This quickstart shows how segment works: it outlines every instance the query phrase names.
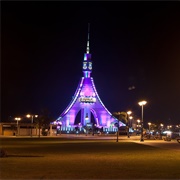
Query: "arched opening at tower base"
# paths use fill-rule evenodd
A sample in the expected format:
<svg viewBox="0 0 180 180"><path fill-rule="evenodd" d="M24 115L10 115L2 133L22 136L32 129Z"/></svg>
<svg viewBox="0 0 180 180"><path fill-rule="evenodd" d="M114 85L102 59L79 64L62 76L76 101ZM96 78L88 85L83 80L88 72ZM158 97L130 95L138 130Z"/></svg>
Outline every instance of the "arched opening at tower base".
<svg viewBox="0 0 180 180"><path fill-rule="evenodd" d="M82 113L83 109L81 109L77 114L75 118L74 125L84 125L86 124L83 124L82 118L83 119ZM91 117L89 123L94 124L92 125L97 125L97 123L94 116L92 112L91 111L90 116Z"/></svg>
<svg viewBox="0 0 180 180"><path fill-rule="evenodd" d="M77 114L75 120L74 125L78 125L77 126L81 124L81 109Z"/></svg>
<svg viewBox="0 0 180 180"><path fill-rule="evenodd" d="M97 133L99 129L98 127L97 129L97 123L92 110L92 112L90 112L90 116L87 118L86 116L84 119L83 112L84 114L84 109L81 109L77 114L75 118L74 124L76 133L87 133L88 130L88 133Z"/></svg>

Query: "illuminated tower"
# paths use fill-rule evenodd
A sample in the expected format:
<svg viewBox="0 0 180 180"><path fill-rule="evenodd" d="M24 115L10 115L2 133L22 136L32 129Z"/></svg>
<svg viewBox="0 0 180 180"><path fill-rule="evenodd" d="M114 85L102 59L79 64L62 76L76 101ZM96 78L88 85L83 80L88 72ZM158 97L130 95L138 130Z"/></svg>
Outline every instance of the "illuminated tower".
<svg viewBox="0 0 180 180"><path fill-rule="evenodd" d="M92 63L89 44L89 24L88 26L88 35L86 52L84 55L83 65L82 67L84 76L82 77L75 93L71 102L57 120L57 121L61 122L63 131L73 131L76 126L82 126L80 127L95 125L100 128L103 127L103 131L111 132L112 131L117 131L117 129L114 125L118 120L114 117L112 115L107 109L104 105L99 96L96 89L93 78L91 77L92 67ZM120 125L124 126L124 124L120 122L119 121Z"/></svg>

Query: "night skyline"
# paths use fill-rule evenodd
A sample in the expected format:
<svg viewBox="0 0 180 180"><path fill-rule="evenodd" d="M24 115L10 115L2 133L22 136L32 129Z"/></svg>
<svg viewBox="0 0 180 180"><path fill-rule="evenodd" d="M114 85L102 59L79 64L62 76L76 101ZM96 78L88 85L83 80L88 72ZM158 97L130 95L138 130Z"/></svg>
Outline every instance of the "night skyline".
<svg viewBox="0 0 180 180"><path fill-rule="evenodd" d="M144 122L161 122L169 124L175 124L180 122L180 79L180 57L179 53L180 31L179 19L180 15L179 8L179 4L174 2L62 2L2 2L2 71L1 75L2 79L1 103L2 107L1 114L1 121L7 121L9 116L17 116L23 114L31 113L35 114L40 112L41 108L48 108L55 120L62 112L66 108L75 92L80 79L83 75L82 68L83 56L86 50L87 36L87 24L91 23L90 34L90 52L92 56L93 65L92 74L98 93L101 99L110 112L131 110L136 117L141 118L141 109L137 101L144 99L148 102L144 109ZM135 89L129 90L133 85Z"/></svg>

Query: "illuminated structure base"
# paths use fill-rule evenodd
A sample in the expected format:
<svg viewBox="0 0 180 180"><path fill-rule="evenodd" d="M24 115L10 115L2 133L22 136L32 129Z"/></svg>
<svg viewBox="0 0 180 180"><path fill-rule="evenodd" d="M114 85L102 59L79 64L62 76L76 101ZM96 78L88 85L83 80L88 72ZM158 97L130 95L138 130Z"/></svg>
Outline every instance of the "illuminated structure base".
<svg viewBox="0 0 180 180"><path fill-rule="evenodd" d="M82 77L82 78L74 96L71 103L69 105L57 120L61 122L61 130L64 131L74 131L75 127L79 127L81 131L81 128L89 126L89 127L94 126L101 128L103 127L103 131L110 132L116 132L118 128L113 125L119 121L114 117L112 115L106 108L103 104L99 97L95 87L94 82L92 77ZM120 122L120 126L124 126L124 124Z"/></svg>

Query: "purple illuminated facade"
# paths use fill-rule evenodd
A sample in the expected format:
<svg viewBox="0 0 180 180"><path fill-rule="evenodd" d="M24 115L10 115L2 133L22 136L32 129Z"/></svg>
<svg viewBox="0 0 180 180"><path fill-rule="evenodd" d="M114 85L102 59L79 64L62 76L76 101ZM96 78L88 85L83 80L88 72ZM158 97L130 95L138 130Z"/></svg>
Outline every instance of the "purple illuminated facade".
<svg viewBox="0 0 180 180"><path fill-rule="evenodd" d="M91 76L92 69L92 65L91 56L89 48L89 33L88 31L88 35L87 48L85 55L84 53L83 68L83 72L84 76L81 79L76 91L71 102L70 103L64 111L56 121L56 123L60 122L61 126L61 130L71 132L69 131L74 131L75 127L84 128L82 127L91 126L95 126L101 128L103 127L103 131L110 132L116 132L118 128L113 125L119 121L107 110L107 109L104 105L99 96L96 89L93 78ZM126 126L122 122L118 122L120 126Z"/></svg>

